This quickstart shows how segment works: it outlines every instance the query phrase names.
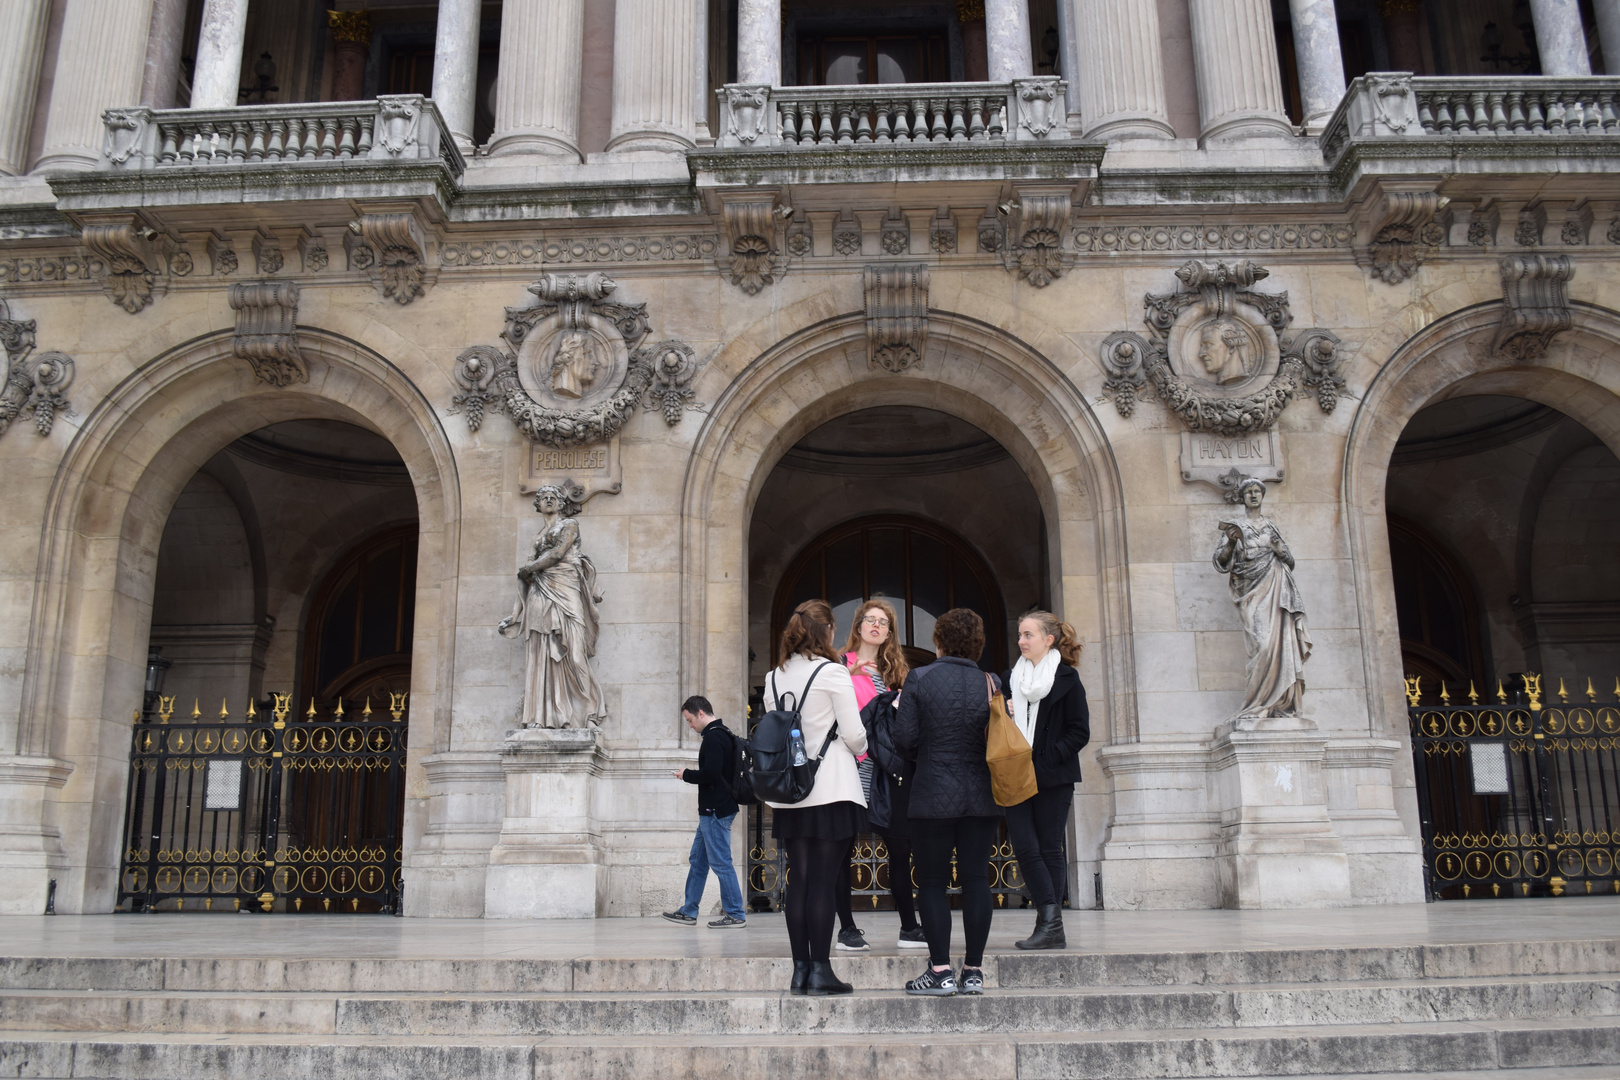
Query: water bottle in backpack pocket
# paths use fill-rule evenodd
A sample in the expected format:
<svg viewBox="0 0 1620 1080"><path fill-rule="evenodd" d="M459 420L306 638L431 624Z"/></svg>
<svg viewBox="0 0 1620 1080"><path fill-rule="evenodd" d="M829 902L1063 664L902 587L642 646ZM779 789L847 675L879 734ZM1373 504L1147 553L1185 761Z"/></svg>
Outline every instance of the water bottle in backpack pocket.
<svg viewBox="0 0 1620 1080"><path fill-rule="evenodd" d="M753 731L749 746L750 765L749 772L754 793L759 801L786 804L798 803L808 797L813 786L817 769L837 733L836 721L831 727L819 751L813 758L808 756L802 733L800 716L807 693L822 670L833 665L829 662L817 667L811 674L802 693L796 697L792 693L778 694L775 687L775 672L771 676L772 695L777 707L763 715Z"/></svg>

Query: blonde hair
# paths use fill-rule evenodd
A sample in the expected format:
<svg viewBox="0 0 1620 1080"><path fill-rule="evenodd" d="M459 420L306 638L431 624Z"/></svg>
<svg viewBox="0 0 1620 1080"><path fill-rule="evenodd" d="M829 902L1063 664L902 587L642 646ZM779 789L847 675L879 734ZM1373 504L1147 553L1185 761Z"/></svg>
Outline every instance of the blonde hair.
<svg viewBox="0 0 1620 1080"><path fill-rule="evenodd" d="M1077 665L1082 650L1082 646L1073 627L1066 622L1060 620L1052 613L1041 610L1033 610L1021 615L1018 621L1020 625L1024 621L1034 621L1038 623L1043 634L1054 639L1053 647L1059 651L1062 662L1071 666Z"/></svg>
<svg viewBox="0 0 1620 1080"><path fill-rule="evenodd" d="M898 689L909 673L909 667L899 642L898 617L892 605L884 598L876 597L865 600L857 609L857 614L852 624L845 647L845 653L857 653L862 642L860 632L863 620L868 611L876 609L882 612L889 621L889 636L878 648L877 666L886 685L891 689Z"/></svg>

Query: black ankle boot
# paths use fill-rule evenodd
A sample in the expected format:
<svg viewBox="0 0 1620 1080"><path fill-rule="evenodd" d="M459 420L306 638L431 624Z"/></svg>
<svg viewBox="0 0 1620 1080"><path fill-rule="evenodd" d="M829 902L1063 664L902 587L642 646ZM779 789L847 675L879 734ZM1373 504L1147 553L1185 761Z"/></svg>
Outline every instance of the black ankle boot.
<svg viewBox="0 0 1620 1080"><path fill-rule="evenodd" d="M1062 949L1067 947L1062 920L1061 908L1060 904L1048 904L1037 907L1037 919L1034 931L1029 938L1015 942L1017 948L1027 950Z"/></svg>
<svg viewBox="0 0 1620 1080"><path fill-rule="evenodd" d="M828 961L810 961L803 992L807 996L824 996L848 994L853 992L852 985L839 979Z"/></svg>
<svg viewBox="0 0 1620 1080"><path fill-rule="evenodd" d="M804 996L806 992L806 983L811 966L811 961L799 961L795 960L790 988L791 994L795 996Z"/></svg>

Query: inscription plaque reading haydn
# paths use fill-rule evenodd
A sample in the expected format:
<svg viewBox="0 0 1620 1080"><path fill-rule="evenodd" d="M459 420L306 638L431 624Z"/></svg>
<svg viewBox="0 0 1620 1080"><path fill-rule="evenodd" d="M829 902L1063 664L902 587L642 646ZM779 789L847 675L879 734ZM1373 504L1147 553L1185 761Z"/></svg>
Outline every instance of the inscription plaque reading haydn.
<svg viewBox="0 0 1620 1080"><path fill-rule="evenodd" d="M1230 477L1242 475L1274 483L1283 480L1284 466L1281 438L1278 432L1272 430L1231 437L1202 432L1182 432L1180 461L1182 478L1187 482L1206 482L1229 496L1236 492Z"/></svg>

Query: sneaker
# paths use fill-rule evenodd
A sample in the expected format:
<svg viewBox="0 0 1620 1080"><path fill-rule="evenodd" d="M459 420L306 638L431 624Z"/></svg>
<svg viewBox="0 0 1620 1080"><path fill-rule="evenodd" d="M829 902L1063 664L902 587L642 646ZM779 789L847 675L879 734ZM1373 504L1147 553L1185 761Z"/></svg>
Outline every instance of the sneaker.
<svg viewBox="0 0 1620 1080"><path fill-rule="evenodd" d="M954 996L957 992L957 986L954 972L949 969L941 972L935 970L930 966L922 975L907 982L905 988L907 993L913 995L944 996Z"/></svg>
<svg viewBox="0 0 1620 1080"><path fill-rule="evenodd" d="M742 927L746 926L746 919L734 917L728 914L724 914L721 918L709 921L707 925L711 928L725 928Z"/></svg>
<svg viewBox="0 0 1620 1080"><path fill-rule="evenodd" d="M969 968L965 966L961 969L958 985L958 993L966 995L981 995L984 990L982 969Z"/></svg>
<svg viewBox="0 0 1620 1080"><path fill-rule="evenodd" d="M925 949L929 946L921 926L908 929L902 929L899 934L897 946L902 949Z"/></svg>
<svg viewBox="0 0 1620 1080"><path fill-rule="evenodd" d="M866 952L870 951L870 946L859 929L854 927L845 930L841 930L837 937L836 948L843 951Z"/></svg>
<svg viewBox="0 0 1620 1080"><path fill-rule="evenodd" d="M679 911L667 911L662 913L662 917L666 920L683 925L690 926L695 926L697 921L695 917L687 915Z"/></svg>

